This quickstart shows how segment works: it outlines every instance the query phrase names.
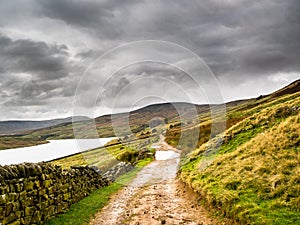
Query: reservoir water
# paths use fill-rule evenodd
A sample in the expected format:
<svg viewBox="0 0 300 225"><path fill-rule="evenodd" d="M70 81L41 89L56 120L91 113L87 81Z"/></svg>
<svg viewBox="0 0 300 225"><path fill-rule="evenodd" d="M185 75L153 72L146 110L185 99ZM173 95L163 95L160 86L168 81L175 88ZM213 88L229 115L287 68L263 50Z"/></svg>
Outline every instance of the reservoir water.
<svg viewBox="0 0 300 225"><path fill-rule="evenodd" d="M15 164L26 162L32 162L34 163L44 161L48 161L73 154L103 146L108 142L114 138L115 137L111 138L87 139L75 139L53 140L49 140L49 143L35 146L19 148L3 150L0 150L0 165L4 165Z"/></svg>

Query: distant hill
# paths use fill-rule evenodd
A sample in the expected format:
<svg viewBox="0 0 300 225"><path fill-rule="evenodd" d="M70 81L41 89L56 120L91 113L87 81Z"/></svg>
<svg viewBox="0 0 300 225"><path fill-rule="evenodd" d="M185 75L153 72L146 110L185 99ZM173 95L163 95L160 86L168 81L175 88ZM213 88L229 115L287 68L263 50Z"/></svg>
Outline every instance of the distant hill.
<svg viewBox="0 0 300 225"><path fill-rule="evenodd" d="M35 138L44 140L49 139L65 139L74 138L73 130L74 126L79 128L81 134L76 138L93 138L94 125L95 123L100 138L101 137L111 137L116 135L112 123L112 119L114 125L119 128L122 136L128 134L125 124L129 116L129 123L131 130L131 132L136 133L140 132L149 127L150 122L154 119L159 118L166 119L167 122L174 122L179 120L178 109L182 111L186 116L188 118L193 116L189 115L196 109L199 115L204 113L209 114L209 105L195 105L188 103L164 103L147 106L129 113L122 113L111 115L105 115L95 118L95 120L91 120L81 121L74 124L70 122L42 128L28 132L22 137L27 138Z"/></svg>
<svg viewBox="0 0 300 225"><path fill-rule="evenodd" d="M269 95L272 97L277 97L282 96L288 94L292 94L300 91L300 79L299 79L295 81L281 89L280 89L277 91Z"/></svg>
<svg viewBox="0 0 300 225"><path fill-rule="evenodd" d="M261 95L256 99L258 100L262 99L266 100L272 98L276 98L284 95L291 94L295 93L300 91L300 79L297 80L282 88L270 94L266 95Z"/></svg>
<svg viewBox="0 0 300 225"><path fill-rule="evenodd" d="M168 103L154 104L129 112L129 124L132 132L137 133L142 131L149 126L151 120L159 117L167 120L168 123L175 123L179 121L178 108L188 118L190 113L196 108L199 115L199 119L204 120L210 116L210 106L206 104L202 105L195 105L190 103L178 102L173 103ZM72 119L70 118L50 120L46 121L12 121L0 122L0 134L10 134L22 132L24 138L45 140L48 139L57 139L74 138ZM291 94L300 91L300 80L297 80L289 85L271 94L252 99L238 100L226 103L227 111L235 109L238 110L252 108L262 103L272 101L272 99L287 94ZM100 137L108 137L115 136L115 132L112 126L112 115L104 115L99 117L95 118L96 127ZM89 118L83 117L78 117L77 119L78 123L76 123L80 128L81 131L80 138L89 138L93 132L94 120L86 120ZM114 123L116 125L122 127L128 116L128 113L121 113L113 115ZM230 122L236 122L233 117ZM122 133L126 135L126 130Z"/></svg>
<svg viewBox="0 0 300 225"><path fill-rule="evenodd" d="M72 117L67 117L69 118L63 118L47 120L35 121L18 120L4 121L0 121L0 134L4 135L5 134L14 134L42 128L53 126L60 124L68 123L72 122ZM80 117L74 117L74 121L81 121L89 119L90 118L78 116Z"/></svg>

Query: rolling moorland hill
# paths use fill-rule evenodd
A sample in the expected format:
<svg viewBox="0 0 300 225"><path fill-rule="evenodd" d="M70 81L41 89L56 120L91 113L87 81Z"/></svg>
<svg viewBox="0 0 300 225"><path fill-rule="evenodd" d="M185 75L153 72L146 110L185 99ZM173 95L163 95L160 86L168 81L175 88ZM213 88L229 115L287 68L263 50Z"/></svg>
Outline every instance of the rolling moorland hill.
<svg viewBox="0 0 300 225"><path fill-rule="evenodd" d="M166 139L169 143L174 145L178 144L177 140L180 135L181 130L181 126L178 126L179 118L177 110L178 109L185 113L186 117L196 106L200 121L204 121L199 128L199 123L188 124L187 128L195 127L201 131L198 143L198 147L203 143L207 141L209 136L211 127L209 121L210 113L210 109L208 105L195 105L187 103L182 103L165 103L152 105L133 111L129 113L129 121L131 132L137 134L149 129L150 122L160 117L169 124L175 124L172 129L168 130ZM22 121L16 122L6 121L0 122L0 133L9 133L16 132L16 135L4 135L0 136L0 149L28 146L43 143L50 139L63 139L74 138L73 129L73 125L70 118L62 119L44 121ZM271 94L252 99L239 100L226 103L227 111L233 111L237 112L227 116L227 128L242 120L247 115L238 116L234 116L243 110L255 107L263 103L271 101L283 95L298 92L300 89L300 79ZM95 118L96 128L100 137L111 137L116 135L111 123L111 115L106 115ZM75 123L82 131L78 137L85 138L92 137L94 120L86 120L86 117L78 117L79 122ZM119 133L123 135L129 134L127 129L122 130L123 124L127 121L128 113L121 113L114 115L114 125L121 128ZM183 149L186 146L178 146ZM188 136L188 131L184 133ZM43 127L37 129L38 126Z"/></svg>
<svg viewBox="0 0 300 225"><path fill-rule="evenodd" d="M132 133L138 133L148 128L153 120L160 120L164 123L171 123L179 121L178 109L181 111L188 117L192 110L196 110L199 115L209 114L209 105L195 105L188 103L165 103L152 105L127 113L122 113L113 115L113 119L115 127L121 127L121 135L125 135L129 133L127 129L122 131L122 127L127 123L127 118L129 118L129 123ZM112 115L105 115L96 118L93 120L80 121L73 124L71 122L65 123L25 132L18 134L19 138L41 140L52 139L63 139L74 138L73 131L73 125L80 128L82 132L79 137L83 138L87 138L91 137L94 125L95 124L100 137L110 137L115 136L115 132L112 126ZM245 100L228 103L231 105L238 105Z"/></svg>
<svg viewBox="0 0 300 225"><path fill-rule="evenodd" d="M4 121L0 121L0 135L6 135L24 132L37 129L44 128L57 125L60 124L68 123L72 122L72 118L75 121L81 121L89 119L90 118L84 117L79 116L77 117L72 117L57 119L48 120L34 121L18 120Z"/></svg>
<svg viewBox="0 0 300 225"><path fill-rule="evenodd" d="M112 119L114 127L118 127L119 132L116 134L119 136L124 136L132 133L137 136L143 136L143 134L151 130L151 123L162 123L175 124L179 122L180 118L177 110L181 111L181 115L184 115L185 118L190 118L191 121L195 120L195 115L199 115L199 119L208 117L210 114L210 110L209 105L196 105L188 103L176 102L178 103L164 103L152 105L127 113L123 113L112 115L106 115L98 117L93 120L85 120L74 123L70 122L66 122L52 126L21 132L14 135L4 135L0 136L0 150L5 149L18 147L31 146L35 144L45 143L47 140L56 139L70 139L74 138L74 134L73 130L74 126L80 131L76 138L95 138L94 131L95 124L99 137L112 137L116 135L112 123ZM227 103L226 104L227 108L234 108L250 100L239 100ZM130 132L126 127L128 119L129 117ZM195 114L195 109L197 110L197 113Z"/></svg>
<svg viewBox="0 0 300 225"><path fill-rule="evenodd" d="M300 79L293 82L289 85L270 94L263 96L262 95L256 98L230 102L226 103L227 112L226 115L226 128L228 129L237 123L248 117L253 111L250 109L261 109L269 104L268 103L276 101L283 102L291 98L294 98L292 94L300 92ZM200 119L200 123L193 126L171 126L167 131L166 137L166 141L172 146L176 146L183 150L190 151L188 143L194 141L195 137L191 137L191 133L192 134L196 133L191 129L198 129L199 137L196 137L198 141L197 147L199 147L204 143L208 141L211 135L211 119L209 113L203 113L199 115ZM181 135L186 142L181 142L179 146L178 145L179 139ZM286 99L281 97L286 96Z"/></svg>
<svg viewBox="0 0 300 225"><path fill-rule="evenodd" d="M231 218L242 224L270 224L275 225L300 224L300 104L299 81L292 83L291 90L288 86L283 89L258 100L259 104L253 102L227 112L227 120L240 121L229 125L224 135L223 144L218 148L217 137L201 142L196 150L191 151L183 160L178 175L182 182L198 194L204 203L215 209L223 215ZM176 137L173 132L169 131L168 141L172 144L176 143ZM189 133L188 129L181 132ZM294 89L296 83L298 89Z"/></svg>
<svg viewBox="0 0 300 225"><path fill-rule="evenodd" d="M116 135L112 125L112 115L105 115L96 118L93 120L87 120L79 121L72 125L71 119L70 117L69 122L61 121L62 123L55 125L49 125L49 121L40 121L35 124L29 121L25 122L16 122L15 127L13 122L8 121L0 123L2 131L8 133L19 130L19 133L12 135L4 135L0 136L0 150L4 149L29 146L37 144L45 143L49 140L54 139L67 139L74 138L73 125L81 130L80 134L75 137L86 138L94 138L94 125L95 123L99 137L112 137ZM187 114L192 110L196 109L194 105L187 103L165 103L163 104L158 104L149 106L127 113L115 114L113 117L114 125L120 128L121 135L126 135L130 133L124 124L129 116L129 121L131 132L140 135L143 131L148 130L151 122L170 123L177 121L179 117L176 108L179 108ZM209 105L196 105L196 107L198 114L209 113ZM48 123L47 127L31 130L27 129L33 129L33 126L46 126ZM8 127L4 124L9 123Z"/></svg>

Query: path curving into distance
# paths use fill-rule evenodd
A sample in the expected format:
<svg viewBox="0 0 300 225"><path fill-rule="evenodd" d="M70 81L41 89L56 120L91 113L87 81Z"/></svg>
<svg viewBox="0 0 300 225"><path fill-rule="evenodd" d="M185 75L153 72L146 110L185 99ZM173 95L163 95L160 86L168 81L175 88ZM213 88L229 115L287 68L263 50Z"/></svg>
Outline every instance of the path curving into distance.
<svg viewBox="0 0 300 225"><path fill-rule="evenodd" d="M174 224L196 224L209 225L220 224L210 219L205 209L192 203L191 198L179 184L176 179L176 175L180 158L178 151L171 147L167 148L166 142L159 142L160 148L157 144L158 159L143 168L137 175L135 179L111 198L109 202L96 216L90 223L90 225L111 225L124 224L137 225ZM165 154L161 150L166 151Z"/></svg>

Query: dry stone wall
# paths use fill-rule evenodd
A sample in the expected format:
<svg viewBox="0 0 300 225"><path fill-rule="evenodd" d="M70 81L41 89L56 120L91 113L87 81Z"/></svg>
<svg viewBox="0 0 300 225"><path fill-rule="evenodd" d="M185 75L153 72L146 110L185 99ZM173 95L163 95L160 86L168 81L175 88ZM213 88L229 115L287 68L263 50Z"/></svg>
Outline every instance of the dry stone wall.
<svg viewBox="0 0 300 225"><path fill-rule="evenodd" d="M13 225L42 224L53 216L66 211L72 204L77 202L84 197L88 195L93 191L101 187L108 185L107 179L102 177L94 167L73 167L67 170L62 170L62 168L48 163L38 163L36 164L26 163L16 165L4 166L0 166L0 225L8 224Z"/></svg>
<svg viewBox="0 0 300 225"><path fill-rule="evenodd" d="M114 182L118 177L130 171L134 168L134 165L130 163L122 162L120 162L105 173L104 172L103 177L107 178L110 182Z"/></svg>

